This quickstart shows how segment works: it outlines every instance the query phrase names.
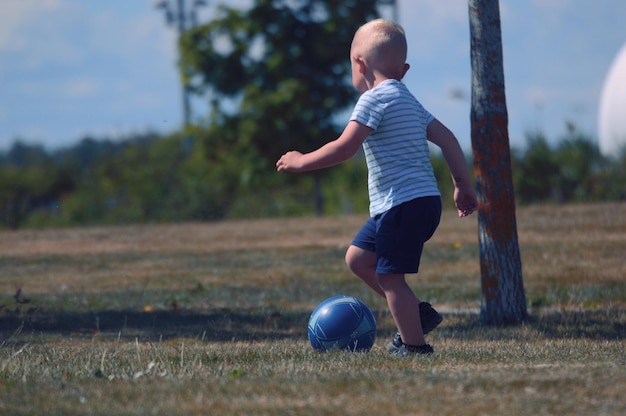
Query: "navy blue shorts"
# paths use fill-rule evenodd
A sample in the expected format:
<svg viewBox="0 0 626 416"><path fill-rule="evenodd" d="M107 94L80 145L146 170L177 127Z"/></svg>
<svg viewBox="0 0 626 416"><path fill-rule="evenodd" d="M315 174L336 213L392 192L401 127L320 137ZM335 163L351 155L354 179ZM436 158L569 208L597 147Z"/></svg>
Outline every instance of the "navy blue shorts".
<svg viewBox="0 0 626 416"><path fill-rule="evenodd" d="M376 274L396 274L417 273L424 244L428 240L432 237L440 221L442 207L440 196L418 198L401 204L383 213L371 218L366 222L354 238L352 245L368 251L375 252L377 261L376 268Z"/></svg>

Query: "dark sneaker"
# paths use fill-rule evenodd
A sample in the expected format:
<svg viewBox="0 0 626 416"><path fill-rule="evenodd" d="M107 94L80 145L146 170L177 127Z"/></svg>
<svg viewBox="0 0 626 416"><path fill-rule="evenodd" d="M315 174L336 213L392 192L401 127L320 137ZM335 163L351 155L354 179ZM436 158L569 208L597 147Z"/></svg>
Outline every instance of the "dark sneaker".
<svg viewBox="0 0 626 416"><path fill-rule="evenodd" d="M420 302L419 306L420 314L420 319L424 335L430 332L438 326L443 321L443 317L432 307L432 305L426 302ZM404 345L400 334L398 331L390 344L387 347L389 352L393 354Z"/></svg>
<svg viewBox="0 0 626 416"><path fill-rule="evenodd" d="M392 354L397 355L398 351L404 346L404 342L403 344L399 331L394 338L392 340L387 346L388 352Z"/></svg>
<svg viewBox="0 0 626 416"><path fill-rule="evenodd" d="M427 344L417 346L402 344L397 348L393 341L391 342L388 347L390 354L396 356L422 355L430 355L434 353L434 350L431 345ZM393 345L393 349L389 348Z"/></svg>
<svg viewBox="0 0 626 416"><path fill-rule="evenodd" d="M443 317L434 309L430 303L424 302L420 302L419 306L420 318L424 336L433 330L443 321Z"/></svg>

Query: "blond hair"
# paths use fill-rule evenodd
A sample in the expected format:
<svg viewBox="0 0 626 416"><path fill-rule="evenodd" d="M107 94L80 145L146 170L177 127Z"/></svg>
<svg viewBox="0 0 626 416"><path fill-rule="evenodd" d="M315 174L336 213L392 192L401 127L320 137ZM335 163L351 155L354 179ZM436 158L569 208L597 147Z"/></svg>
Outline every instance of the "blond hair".
<svg viewBox="0 0 626 416"><path fill-rule="evenodd" d="M354 36L351 50L351 54L360 56L373 68L386 72L390 70L396 70L405 64L407 56L407 43L404 29L397 23L384 19L376 19L365 24L358 29Z"/></svg>

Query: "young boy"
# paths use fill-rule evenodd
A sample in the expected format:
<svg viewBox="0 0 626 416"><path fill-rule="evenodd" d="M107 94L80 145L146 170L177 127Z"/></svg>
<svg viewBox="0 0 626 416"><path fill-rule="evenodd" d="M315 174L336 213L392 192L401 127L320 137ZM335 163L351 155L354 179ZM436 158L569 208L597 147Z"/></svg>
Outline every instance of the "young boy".
<svg viewBox="0 0 626 416"><path fill-rule="evenodd" d="M443 319L428 303L419 301L405 279L405 273L417 273L424 243L431 237L439 223L441 212L440 194L430 161L427 140L440 147L451 172L455 188L454 199L460 218L469 215L477 209L477 202L463 153L454 135L442 124L423 108L401 81L410 66L406 63L407 45L404 31L399 25L379 18L364 25L354 35L350 53L353 86L362 94L343 133L336 139L307 154L291 151L283 155L276 164L277 172L302 172L325 168L338 164L354 156L359 148L363 147L368 168L368 185L370 201L370 218L358 233L346 253L346 263L354 273L386 300L399 332L388 346L389 353L400 355L433 353L432 347L425 342L424 333L434 329Z"/></svg>

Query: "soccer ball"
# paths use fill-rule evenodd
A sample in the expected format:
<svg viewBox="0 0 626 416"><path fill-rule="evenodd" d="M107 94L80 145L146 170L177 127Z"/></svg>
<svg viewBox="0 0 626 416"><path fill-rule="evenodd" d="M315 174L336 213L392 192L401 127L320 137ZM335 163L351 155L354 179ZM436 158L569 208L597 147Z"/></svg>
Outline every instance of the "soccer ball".
<svg viewBox="0 0 626 416"><path fill-rule="evenodd" d="M327 351L331 349L339 349L363 352L370 350L374 343L376 335L376 321L369 307L360 300L354 297L341 295L329 298L320 303L311 314L308 324L308 336L313 349L320 351Z"/></svg>

